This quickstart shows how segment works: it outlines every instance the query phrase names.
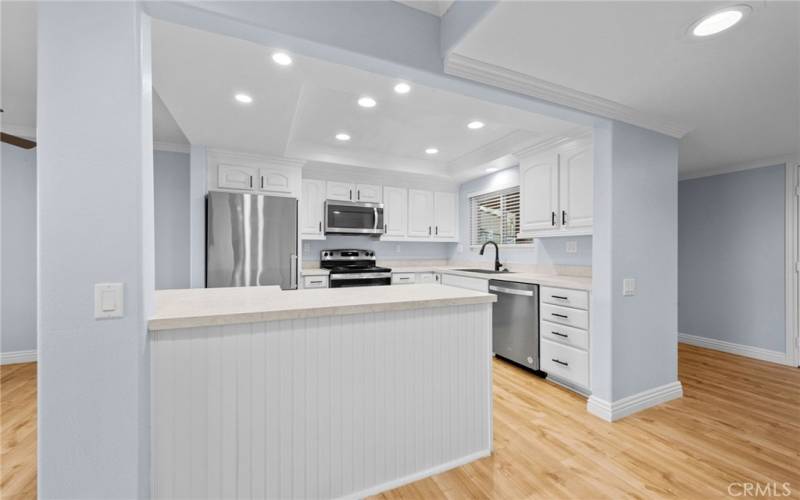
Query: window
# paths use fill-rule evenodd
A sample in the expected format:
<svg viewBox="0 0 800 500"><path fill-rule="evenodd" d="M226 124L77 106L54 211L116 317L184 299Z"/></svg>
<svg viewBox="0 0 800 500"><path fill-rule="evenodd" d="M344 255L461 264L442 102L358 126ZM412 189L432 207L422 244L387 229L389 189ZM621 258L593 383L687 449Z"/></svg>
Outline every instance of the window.
<svg viewBox="0 0 800 500"><path fill-rule="evenodd" d="M516 239L520 228L519 186L511 188L482 194L470 198L470 244L476 247L490 240L502 245L509 245L529 243L529 239Z"/></svg>

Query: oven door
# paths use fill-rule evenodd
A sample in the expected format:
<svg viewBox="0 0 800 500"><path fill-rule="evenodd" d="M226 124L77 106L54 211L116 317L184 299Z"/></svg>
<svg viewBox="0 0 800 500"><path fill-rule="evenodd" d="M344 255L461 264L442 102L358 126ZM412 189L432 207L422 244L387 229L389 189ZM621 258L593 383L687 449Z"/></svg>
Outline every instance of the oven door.
<svg viewBox="0 0 800 500"><path fill-rule="evenodd" d="M384 230L383 215L383 204L359 202L351 202L327 200L325 204L325 233L342 234L383 234Z"/></svg>
<svg viewBox="0 0 800 500"><path fill-rule="evenodd" d="M368 286L382 286L391 284L391 273L372 272L374 273L349 273L341 274L331 273L329 277L330 288Z"/></svg>

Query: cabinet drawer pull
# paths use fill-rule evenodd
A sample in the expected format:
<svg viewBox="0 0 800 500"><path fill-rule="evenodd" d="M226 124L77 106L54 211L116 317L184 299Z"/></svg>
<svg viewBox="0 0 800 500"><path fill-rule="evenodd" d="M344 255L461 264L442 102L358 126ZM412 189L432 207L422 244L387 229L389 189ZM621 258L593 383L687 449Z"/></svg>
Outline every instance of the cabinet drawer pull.
<svg viewBox="0 0 800 500"><path fill-rule="evenodd" d="M555 219L556 215L555 211L551 212L551 225L554 226L556 225Z"/></svg>
<svg viewBox="0 0 800 500"><path fill-rule="evenodd" d="M384 232L387 232L388 230L388 224L384 224Z"/></svg>
<svg viewBox="0 0 800 500"><path fill-rule="evenodd" d="M553 331L550 332L554 335L555 335L566 338L570 337L569 336L568 334L564 334L559 332Z"/></svg>
<svg viewBox="0 0 800 500"><path fill-rule="evenodd" d="M253 176L250 176L249 178L249 182L250 188L253 188Z"/></svg>
<svg viewBox="0 0 800 500"><path fill-rule="evenodd" d="M319 232L322 232L322 223L320 220L319 225Z"/></svg>
<svg viewBox="0 0 800 500"><path fill-rule="evenodd" d="M565 366L569 366L569 363L553 358L552 361L561 365Z"/></svg>
<svg viewBox="0 0 800 500"><path fill-rule="evenodd" d="M360 202L360 190L358 190L357 193L357 198Z"/></svg>
<svg viewBox="0 0 800 500"><path fill-rule="evenodd" d="M349 199L352 200L352 189L350 189L349 192Z"/></svg>
<svg viewBox="0 0 800 500"><path fill-rule="evenodd" d="M562 225L566 225L566 214L565 210L562 210Z"/></svg>
<svg viewBox="0 0 800 500"><path fill-rule="evenodd" d="M319 284L323 283L323 281L310 281L311 284Z"/></svg>
<svg viewBox="0 0 800 500"><path fill-rule="evenodd" d="M439 225L435 226L435 234L438 235L438 226Z"/></svg>
<svg viewBox="0 0 800 500"><path fill-rule="evenodd" d="M551 313L552 316L559 317L565 319L566 319L569 317L566 315L555 313Z"/></svg>
<svg viewBox="0 0 800 500"><path fill-rule="evenodd" d="M432 232L432 229L430 225L429 227L429 231L428 232L430 236Z"/></svg>
<svg viewBox="0 0 800 500"><path fill-rule="evenodd" d="M263 191L264 187L264 178L262 175L260 179L261 188Z"/></svg>
<svg viewBox="0 0 800 500"><path fill-rule="evenodd" d="M397 279L402 280L408 280L411 278L409 277L400 277Z"/></svg>
<svg viewBox="0 0 800 500"><path fill-rule="evenodd" d="M563 300L568 300L568 297L564 296L561 296L551 295L552 298Z"/></svg>

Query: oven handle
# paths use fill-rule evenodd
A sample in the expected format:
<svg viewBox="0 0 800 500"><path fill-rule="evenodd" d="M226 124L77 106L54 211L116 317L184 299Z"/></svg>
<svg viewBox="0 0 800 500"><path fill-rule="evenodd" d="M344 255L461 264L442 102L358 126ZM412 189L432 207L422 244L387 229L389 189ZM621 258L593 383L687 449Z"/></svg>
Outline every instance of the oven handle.
<svg viewBox="0 0 800 500"><path fill-rule="evenodd" d="M373 230L377 231L378 229L378 208L373 206L374 220Z"/></svg>
<svg viewBox="0 0 800 500"><path fill-rule="evenodd" d="M368 273L346 274L331 274L329 277L331 281L345 280L368 279L391 278L391 273Z"/></svg>

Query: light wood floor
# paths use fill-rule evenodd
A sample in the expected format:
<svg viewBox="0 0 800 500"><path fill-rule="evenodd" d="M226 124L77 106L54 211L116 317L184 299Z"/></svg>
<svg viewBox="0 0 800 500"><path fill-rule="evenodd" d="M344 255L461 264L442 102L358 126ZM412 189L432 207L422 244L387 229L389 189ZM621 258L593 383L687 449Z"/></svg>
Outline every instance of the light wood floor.
<svg viewBox="0 0 800 500"><path fill-rule="evenodd" d="M494 361L494 455L470 464L380 495L383 499L446 498L550 499L555 498L597 499L602 498L684 498L697 499L729 497L728 484L737 483L731 493L741 493L740 483L758 482L763 486L776 483L780 494L783 482L789 482L793 497L800 498L800 370L680 344L679 375L684 387L684 398L610 424L586 413L584 399L505 362ZM0 366L1 399L0 488L1 498L31 498L35 496L35 421L36 373L35 364Z"/></svg>

